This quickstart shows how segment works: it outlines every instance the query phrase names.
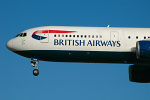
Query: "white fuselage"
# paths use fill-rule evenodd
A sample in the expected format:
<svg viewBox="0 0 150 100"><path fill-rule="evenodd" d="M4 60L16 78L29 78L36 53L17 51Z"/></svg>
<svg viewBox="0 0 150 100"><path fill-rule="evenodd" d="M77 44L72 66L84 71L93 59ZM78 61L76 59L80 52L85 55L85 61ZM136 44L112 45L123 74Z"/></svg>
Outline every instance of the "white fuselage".
<svg viewBox="0 0 150 100"><path fill-rule="evenodd" d="M150 28L127 28L95 27L77 27L57 26L47 26L45 27L41 27L29 29L22 32L23 34L26 33L26 36L19 36L14 38L7 43L7 47L12 51L26 57L37 57L41 60L52 61L58 61L63 58L58 56L53 55L54 60L50 60L53 59L49 57L51 57L51 53L54 53L54 51L57 51L57 55L59 53L65 53L62 55L60 54L60 56L68 57L65 61L66 63L68 58L73 60L69 60L68 62L79 62L75 56L76 55L79 57L86 56L82 58L87 60L88 61L84 60L80 62L90 62L90 56L94 59L98 59L98 60L94 62L106 62L107 64L107 59L108 60L113 60L113 61L108 61L108 62L113 63L127 63L136 63L139 61L141 61L136 58L135 50L137 41L146 40L150 39ZM30 53L25 54L26 50L27 52L31 51L35 52L37 51L41 51L34 54L30 52ZM122 53L128 53L132 54L129 56L125 56L127 55ZM100 53L102 54L91 54L94 52ZM76 52L81 52L85 53L83 55ZM101 57L102 58L98 58L96 55L100 55ZM116 59L114 58L119 57L116 62L114 61ZM41 57L39 53L43 53ZM111 53L110 58L110 59L109 58L109 53ZM48 51L49 51L48 54L44 53ZM113 54L114 51L117 54ZM106 55L108 59L107 58L106 60L105 53ZM133 59L135 61L129 61ZM146 62L142 60L142 63ZM64 52L59 52L59 51L63 51ZM121 53L122 55L119 54ZM146 63L148 62L147 60Z"/></svg>

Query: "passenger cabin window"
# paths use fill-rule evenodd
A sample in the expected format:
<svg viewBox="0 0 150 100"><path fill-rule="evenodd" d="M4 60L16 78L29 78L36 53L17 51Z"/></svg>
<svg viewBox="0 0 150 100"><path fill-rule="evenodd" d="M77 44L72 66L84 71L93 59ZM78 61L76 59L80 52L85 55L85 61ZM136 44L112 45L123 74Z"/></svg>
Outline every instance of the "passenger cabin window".
<svg viewBox="0 0 150 100"><path fill-rule="evenodd" d="M128 40L129 39L132 37L128 36Z"/></svg>
<svg viewBox="0 0 150 100"><path fill-rule="evenodd" d="M102 35L100 35L100 38L102 38Z"/></svg>
<svg viewBox="0 0 150 100"><path fill-rule="evenodd" d="M71 39L71 37L84 38L102 38L102 35L67 35L61 34L63 35L57 34L59 35L55 34L54 33L54 37L70 37ZM27 33L22 33L18 35L15 37L19 36L22 37L27 36ZM128 40L129 39L132 37L128 36ZM138 36L136 36L136 39L138 39ZM145 38L146 38L146 37L145 36ZM150 37L149 36L149 38L150 38Z"/></svg>
<svg viewBox="0 0 150 100"><path fill-rule="evenodd" d="M63 35L57 34L59 35L54 34L54 37L71 37L69 38L74 37L80 38L78 37L85 38L102 38L102 35L67 35L61 34ZM27 33L21 33L16 36L17 37L23 37L27 36ZM131 36L128 36L128 39L131 39ZM139 37L137 36L134 38L139 39ZM146 35L145 37L144 35L144 39L146 39ZM150 36L147 37L148 38L150 39Z"/></svg>

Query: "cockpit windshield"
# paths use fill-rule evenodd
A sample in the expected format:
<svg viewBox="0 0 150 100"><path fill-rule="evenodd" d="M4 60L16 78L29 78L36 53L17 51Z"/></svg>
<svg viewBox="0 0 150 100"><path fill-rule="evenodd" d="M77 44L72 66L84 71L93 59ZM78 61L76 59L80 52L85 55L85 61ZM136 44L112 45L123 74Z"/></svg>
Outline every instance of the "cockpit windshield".
<svg viewBox="0 0 150 100"><path fill-rule="evenodd" d="M21 33L16 36L14 37L23 37L27 36L27 33Z"/></svg>

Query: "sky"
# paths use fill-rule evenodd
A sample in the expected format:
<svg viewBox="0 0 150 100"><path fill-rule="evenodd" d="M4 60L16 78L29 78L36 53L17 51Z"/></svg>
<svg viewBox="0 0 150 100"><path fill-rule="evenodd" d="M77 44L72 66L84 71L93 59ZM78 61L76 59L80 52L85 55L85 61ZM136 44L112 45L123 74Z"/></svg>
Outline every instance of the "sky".
<svg viewBox="0 0 150 100"><path fill-rule="evenodd" d="M40 73L38 77L33 76L32 72L33 68L30 63L30 59L15 54L7 49L6 46L7 41L14 37L21 32L27 29L35 27L44 26L79 26L102 27L106 27L108 24L111 27L135 27L150 28L150 0L0 0L0 54L0 100L149 100L150 94L150 83L135 83L129 81L128 68L129 64L118 64L86 63L75 63L51 62L39 61L39 67Z"/></svg>

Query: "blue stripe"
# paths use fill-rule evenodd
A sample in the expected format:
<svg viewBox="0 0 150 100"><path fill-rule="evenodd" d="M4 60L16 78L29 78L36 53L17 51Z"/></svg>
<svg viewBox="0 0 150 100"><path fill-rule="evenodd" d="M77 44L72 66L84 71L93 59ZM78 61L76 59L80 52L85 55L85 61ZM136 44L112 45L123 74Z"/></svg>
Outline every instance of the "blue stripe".
<svg viewBox="0 0 150 100"><path fill-rule="evenodd" d="M34 34L33 36L32 34L32 38L39 40L41 40L46 38L48 37L45 37Z"/></svg>

